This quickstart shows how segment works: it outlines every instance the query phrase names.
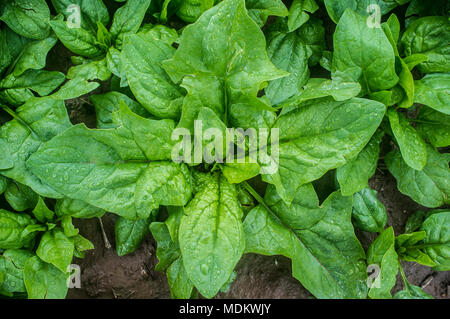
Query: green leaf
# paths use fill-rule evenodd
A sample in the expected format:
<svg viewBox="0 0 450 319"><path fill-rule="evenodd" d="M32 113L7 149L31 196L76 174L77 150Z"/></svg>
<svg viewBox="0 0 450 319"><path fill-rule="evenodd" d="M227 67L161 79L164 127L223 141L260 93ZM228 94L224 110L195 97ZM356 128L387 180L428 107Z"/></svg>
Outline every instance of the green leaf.
<svg viewBox="0 0 450 319"><path fill-rule="evenodd" d="M264 129L262 128L270 129L275 122L277 116L275 112L276 110L267 104L267 99L243 96L238 102L231 104L228 115L229 123L232 127L242 128L244 131L250 128Z"/></svg>
<svg viewBox="0 0 450 319"><path fill-rule="evenodd" d="M427 293L423 291L420 287L407 283L407 285L404 290L400 291L395 294L393 298L396 299L434 299L434 297Z"/></svg>
<svg viewBox="0 0 450 319"><path fill-rule="evenodd" d="M419 109L417 128L419 133L426 139L435 147L445 147L450 145L450 115L439 112L425 106L424 106Z"/></svg>
<svg viewBox="0 0 450 319"><path fill-rule="evenodd" d="M34 254L28 251L24 250L18 250L10 249L6 251L0 257L0 273L4 274L4 279L3 283L0 283L1 290L12 293L19 292L26 292L23 277L23 270L24 266L28 259L34 256Z"/></svg>
<svg viewBox="0 0 450 319"><path fill-rule="evenodd" d="M100 56L104 54L103 50L98 45L96 37L91 33L82 28L70 28L65 21L53 20L49 23L58 38L68 49L74 53L90 58L95 58Z"/></svg>
<svg viewBox="0 0 450 319"><path fill-rule="evenodd" d="M116 46L120 49L125 34L136 33L141 25L148 8L150 5L151 0L128 0L125 5L120 8L115 12L112 24L110 30L111 34L115 40Z"/></svg>
<svg viewBox="0 0 450 319"><path fill-rule="evenodd" d="M426 235L425 231L412 232L414 233L402 234L396 237L396 249L398 253L400 258L405 261L409 261L418 263L430 267L434 267L436 264L425 252L421 250L422 247L419 243L425 239Z"/></svg>
<svg viewBox="0 0 450 319"><path fill-rule="evenodd" d="M145 219L133 220L129 220L119 216L115 223L115 230L116 250L118 255L123 256L131 253L135 251L139 246L145 237L148 233L148 228L150 224L151 220L150 218Z"/></svg>
<svg viewBox="0 0 450 319"><path fill-rule="evenodd" d="M436 73L427 75L422 79L415 82L415 91L414 102L426 105L440 112L450 115L450 73Z"/></svg>
<svg viewBox="0 0 450 319"><path fill-rule="evenodd" d="M26 70L33 69L38 70L44 68L46 64L46 60L48 52L53 48L57 41L55 36L51 35L51 36L42 40L34 41L27 44L15 64L13 75L17 77L24 73Z"/></svg>
<svg viewBox="0 0 450 319"><path fill-rule="evenodd" d="M180 44L173 58L163 63L165 69L173 81L177 83L183 81L181 85L189 91L184 101L181 119L179 126L191 129L201 107L207 106L214 110L220 118L224 115L229 104L236 102L242 94L256 97L262 83L288 75L283 71L279 70L270 62L265 49L265 38L259 27L251 19L247 14L243 0L225 0L206 12L194 23L185 28L180 39ZM227 124L226 118L223 123Z"/></svg>
<svg viewBox="0 0 450 319"><path fill-rule="evenodd" d="M38 221L42 223L44 223L48 221L52 221L54 216L54 212L49 209L42 198L43 197L39 197L37 204L34 208L33 210L33 214Z"/></svg>
<svg viewBox="0 0 450 319"><path fill-rule="evenodd" d="M116 117L119 127L105 130L90 130L82 124L73 126L44 145L28 160L27 164L31 171L61 193L71 198L81 200L87 203L130 219L146 219L152 210L162 205L185 205L191 196L190 176L187 167L183 164L178 164L170 161L173 142L170 137L175 124L170 120L152 120L138 117L123 104Z"/></svg>
<svg viewBox="0 0 450 319"><path fill-rule="evenodd" d="M157 242L157 250L156 254L158 258L158 263L155 268L156 271L163 271L167 269L175 260L181 257L179 246L177 241L172 240L167 226L165 223L157 222L152 222L150 225L150 230L153 236Z"/></svg>
<svg viewBox="0 0 450 319"><path fill-rule="evenodd" d="M313 66L317 65L322 57L323 52L325 48L325 29L322 20L312 17L303 25L296 31L300 38L302 38L311 54L308 61L309 65Z"/></svg>
<svg viewBox="0 0 450 319"><path fill-rule="evenodd" d="M410 197L415 201L420 204L427 207L438 207L449 202L450 186L448 182L450 178L450 171L448 165L448 157L444 154L439 153L431 147L427 145L427 163L421 172L406 165L399 151L391 151L385 158L386 165L391 173L397 180L397 186L400 192Z"/></svg>
<svg viewBox="0 0 450 319"><path fill-rule="evenodd" d="M59 216L71 216L74 218L79 218L84 219L98 217L102 217L105 213L105 211L99 208L92 206L81 200L72 199L65 197L65 198L57 200L55 206L55 213Z"/></svg>
<svg viewBox="0 0 450 319"><path fill-rule="evenodd" d="M104 48L107 48L111 47L112 43L111 34L101 22L97 22L97 42L98 40L100 46Z"/></svg>
<svg viewBox="0 0 450 319"><path fill-rule="evenodd" d="M140 104L130 98L126 95L119 92L112 91L104 94L92 95L89 97L94 105L96 111L97 119L97 128L112 128L117 126L113 121L113 113L119 110L121 101L123 101L131 111L142 117L148 118L150 115Z"/></svg>
<svg viewBox="0 0 450 319"><path fill-rule="evenodd" d="M153 222L150 226L151 231L158 244L157 251L156 253L159 261L155 269L159 271L166 269L166 272L172 298L185 299L190 298L194 287L186 272L177 242L171 238L168 222L165 223Z"/></svg>
<svg viewBox="0 0 450 319"><path fill-rule="evenodd" d="M79 65L71 67L68 71L67 76L68 79L72 79L79 78L87 80L93 80L97 79L101 81L107 81L111 77L111 73L107 67L106 59L101 59L103 60L92 61Z"/></svg>
<svg viewBox="0 0 450 319"><path fill-rule="evenodd" d="M407 118L402 114L397 112L393 109L389 109L387 113L392 131L399 146L403 159L407 165L416 170L422 170L427 162L427 149L426 144L414 128L409 123Z"/></svg>
<svg viewBox="0 0 450 319"><path fill-rule="evenodd" d="M36 92L41 96L44 96L49 94L57 88L65 79L64 74L54 71L39 70L35 70L31 69L26 71L19 76L15 77L13 73L9 75L0 81L0 89L29 89Z"/></svg>
<svg viewBox="0 0 450 319"><path fill-rule="evenodd" d="M33 97L22 106L16 110L17 118L7 123L0 127L0 139L8 143L11 157L14 162L14 167L6 170L2 170L1 174L17 181L30 187L42 197L61 198L61 195L49 186L45 184L26 167L25 163L32 154L45 142L72 125L70 121L63 101L57 101L49 97L37 98Z"/></svg>
<svg viewBox="0 0 450 319"><path fill-rule="evenodd" d="M0 89L0 101L4 104L10 105L14 107L16 107L20 106L25 103L29 99L34 97L33 93L30 89L26 88L21 88L17 89L8 89L4 90Z"/></svg>
<svg viewBox="0 0 450 319"><path fill-rule="evenodd" d="M372 10L369 10L369 5L378 5L380 8L379 14L383 15L387 13L402 3L400 0L324 0L325 5L329 16L336 24L344 13L347 8L349 8L354 11L362 15L368 16L377 13Z"/></svg>
<svg viewBox="0 0 450 319"><path fill-rule="evenodd" d="M28 299L65 299L68 289L67 282L67 275L59 270L51 264L46 263L39 259L40 258L36 256L28 259L25 264L23 273L25 286L28 294Z"/></svg>
<svg viewBox="0 0 450 319"><path fill-rule="evenodd" d="M308 13L314 13L319 8L314 0L294 0L289 8L288 23L289 32L294 31L300 27L310 19Z"/></svg>
<svg viewBox="0 0 450 319"><path fill-rule="evenodd" d="M240 183L256 176L260 173L261 168L258 163L253 163L249 162L249 158L247 156L245 159L246 163L225 163L222 171L224 176L225 176L229 183L236 184Z"/></svg>
<svg viewBox="0 0 450 319"><path fill-rule="evenodd" d="M8 184L4 195L6 200L11 207L16 211L24 211L28 209L33 209L36 205L38 201L38 195L31 189L25 185L13 181Z"/></svg>
<svg viewBox="0 0 450 319"><path fill-rule="evenodd" d="M227 281L237 263L240 259L245 247L244 231L241 220L243 213L237 200L237 192L234 186L230 184L219 174L210 175L191 201L184 209L184 214L181 218L179 233L179 242L185 268L189 278L202 295L208 298L213 298Z"/></svg>
<svg viewBox="0 0 450 319"><path fill-rule="evenodd" d="M27 226L30 225L35 224L35 222L31 217L26 214L14 213L1 209L0 210L0 249L18 249L23 247L28 246L33 236L22 236L22 233Z"/></svg>
<svg viewBox="0 0 450 319"><path fill-rule="evenodd" d="M7 178L1 175L0 176L0 195L4 193L6 190L8 185L8 181L9 182Z"/></svg>
<svg viewBox="0 0 450 319"><path fill-rule="evenodd" d="M8 47L7 34L6 32L7 28L2 28L4 29L0 29L0 75L2 74L4 70L8 68L13 60L13 57L10 51L10 48Z"/></svg>
<svg viewBox="0 0 450 319"><path fill-rule="evenodd" d="M50 15L50 11L45 1L43 0L10 0L5 3L0 19L6 23L9 27L17 33L25 37L35 39L42 39L48 36L50 29L49 25Z"/></svg>
<svg viewBox="0 0 450 319"><path fill-rule="evenodd" d="M5 39L6 43L5 45L7 45L10 57L10 63L15 61L19 56L28 43L30 43L32 40L26 37L24 37L18 34L8 27L6 27L2 29L2 34Z"/></svg>
<svg viewBox="0 0 450 319"><path fill-rule="evenodd" d="M183 207L175 206L169 206L168 208L167 206L168 215L169 215L165 222L166 225L170 234L172 241L177 242L178 242L178 234L179 226L181 218L184 213L184 209Z"/></svg>
<svg viewBox="0 0 450 319"><path fill-rule="evenodd" d="M65 235L69 238L78 235L79 231L79 230L75 228L72 221L72 217L67 215L64 215L61 219L61 226Z"/></svg>
<svg viewBox="0 0 450 319"><path fill-rule="evenodd" d="M384 116L385 106L378 102L356 98L341 102L335 101L330 98L305 102L302 106L279 117L273 128L279 128L279 160L272 159L278 166L278 171L271 175L263 175L263 180L276 186L281 198L288 203L292 201L298 187L302 185L318 179L328 171L343 165L358 154L369 141Z"/></svg>
<svg viewBox="0 0 450 319"><path fill-rule="evenodd" d="M110 47L108 50L106 57L106 61L107 67L110 71L113 74L121 79L121 84L120 82L121 87L128 86L128 85L125 73L123 60L122 57L122 52L118 50L114 47Z"/></svg>
<svg viewBox="0 0 450 319"><path fill-rule="evenodd" d="M292 259L292 275L300 281L303 286L317 298L364 298L367 293L365 266L364 260L365 254L355 235L351 222L351 212L352 202L351 197L343 197L337 192L330 195L319 208L318 200L313 188L308 184L298 189L296 196L291 206L287 206L276 193L273 186L269 186L266 193L265 200L270 211L260 205L250 211L245 220L244 225L246 240L246 252L257 253L267 255L282 255Z"/></svg>
<svg viewBox="0 0 450 319"><path fill-rule="evenodd" d="M434 261L435 265L433 269L437 271L450 271L450 211L445 210L443 211L435 212L428 216L423 223L420 229L426 232L426 236L423 242L424 246L423 251Z"/></svg>
<svg viewBox="0 0 450 319"><path fill-rule="evenodd" d="M209 9L214 5L215 1L213 0L182 0L179 7L177 12L177 16L181 18L183 21L191 23L196 21L202 14L204 12Z"/></svg>
<svg viewBox="0 0 450 319"><path fill-rule="evenodd" d="M181 258L178 258L169 266L166 273L171 292L172 298L181 299L188 299L191 297L192 293L194 287L187 274Z"/></svg>
<svg viewBox="0 0 450 319"><path fill-rule="evenodd" d="M421 54L412 54L412 55L405 57L403 60L407 65L409 69L410 70L411 70L421 63L424 62L428 61L428 56Z"/></svg>
<svg viewBox="0 0 450 319"><path fill-rule="evenodd" d="M352 221L356 228L366 231L371 232L383 232L387 219L386 209L382 203L377 199L377 192L369 188L366 188L353 195L353 202Z"/></svg>
<svg viewBox="0 0 450 319"><path fill-rule="evenodd" d="M396 45L397 45L400 35L401 28L400 23L396 15L395 14L391 14L386 22L388 26L395 44Z"/></svg>
<svg viewBox="0 0 450 319"><path fill-rule="evenodd" d="M67 18L75 14L80 13L81 23L81 27L87 30L94 32L97 27L97 22L102 23L105 27L109 22L109 15L107 7L104 4L102 0L91 0L87 1L83 0L51 0L52 3L57 13L63 14ZM78 5L79 9L74 8L74 5Z"/></svg>
<svg viewBox="0 0 450 319"><path fill-rule="evenodd" d="M77 78L68 81L55 93L50 96L52 99L62 101L77 98L81 96L89 93L99 87L101 83L95 82L90 82L85 79L77 77Z"/></svg>
<svg viewBox="0 0 450 319"><path fill-rule="evenodd" d="M430 16L418 19L410 24L404 33L402 37L401 43L403 47L405 55L408 56L415 54L422 54L427 56L428 60L419 64L418 69L423 73L446 72L450 72L450 48L448 44L450 40L450 22L445 16Z"/></svg>
<svg viewBox="0 0 450 319"><path fill-rule="evenodd" d="M413 105L414 101L415 89L414 79L412 74L407 64L401 58L397 57L395 61L400 64L401 70L398 75L399 77L399 81L398 85L403 89L405 93L403 99L398 103L398 107L403 108L409 108Z"/></svg>
<svg viewBox="0 0 450 319"><path fill-rule="evenodd" d="M68 239L70 239L74 244L75 250L75 251L79 253L84 257L85 256L81 253L87 250L91 250L95 248L94 247L93 243L79 234L78 234Z"/></svg>
<svg viewBox="0 0 450 319"><path fill-rule="evenodd" d="M341 191L344 196L352 195L368 186L368 181L375 173L378 161L380 149L380 145L384 132L381 130L377 130L370 140L369 142L355 158L349 161L344 165L336 169L336 176L340 186Z"/></svg>
<svg viewBox="0 0 450 319"><path fill-rule="evenodd" d="M286 7L281 0L246 0L245 4L248 11L248 15L261 27L264 26L269 16L276 16L283 17L288 15L288 11Z"/></svg>
<svg viewBox="0 0 450 319"><path fill-rule="evenodd" d="M288 99L278 106L283 108L282 114L284 114L295 108L305 101L330 96L332 96L334 100L339 101L347 100L357 96L361 89L360 83L354 82L342 82L339 80L332 80L320 78L310 78L308 82L298 94Z"/></svg>
<svg viewBox="0 0 450 319"><path fill-rule="evenodd" d="M268 98L271 100L272 104L278 104L298 93L307 82L309 77L308 60L311 54L307 49L307 47L302 38L299 37L296 32L292 33L284 33L280 32L276 35L271 37L268 44L267 51L269 57L275 66L290 73L288 77L270 81L265 91Z"/></svg>
<svg viewBox="0 0 450 319"><path fill-rule="evenodd" d="M390 291L394 286L396 282L396 278L398 271L399 264L398 260L398 256L395 250L395 235L392 227L389 227L381 233L369 247L367 251L367 263L370 265L376 265L379 267L380 271L378 275L372 283L368 293L368 296L373 299L388 299L392 298Z"/></svg>
<svg viewBox="0 0 450 319"><path fill-rule="evenodd" d="M53 231L48 231L43 235L41 239L38 247L36 251L37 256L44 261L53 265L64 273L68 271L68 268L72 261L74 250L74 245L64 233L63 231L56 229L51 230Z"/></svg>
<svg viewBox="0 0 450 319"><path fill-rule="evenodd" d="M33 224L26 226L23 232L22 233L22 237L26 237L29 236L34 237L38 235L39 234L34 234L32 233L39 232L44 232L50 229L50 228L52 224L47 222L45 225L41 224Z"/></svg>
<svg viewBox="0 0 450 319"><path fill-rule="evenodd" d="M163 41L151 35L151 33L126 36L123 54L124 67L130 88L142 106L155 116L163 118L175 118L179 116L183 95L181 89L172 82L162 67L162 61L172 56L175 51L170 42Z"/></svg>
<svg viewBox="0 0 450 319"><path fill-rule="evenodd" d="M421 226L426 216L426 213L422 211L416 211L408 217L408 218L405 225L405 233L411 233L419 229Z"/></svg>
<svg viewBox="0 0 450 319"><path fill-rule="evenodd" d="M395 71L395 56L394 51L389 41L381 28L370 28L366 22L366 18L348 9L341 18L336 28L334 35L334 50L332 72L332 77L340 77L347 81L359 82L362 88L361 95L391 88L398 83L399 79Z"/></svg>

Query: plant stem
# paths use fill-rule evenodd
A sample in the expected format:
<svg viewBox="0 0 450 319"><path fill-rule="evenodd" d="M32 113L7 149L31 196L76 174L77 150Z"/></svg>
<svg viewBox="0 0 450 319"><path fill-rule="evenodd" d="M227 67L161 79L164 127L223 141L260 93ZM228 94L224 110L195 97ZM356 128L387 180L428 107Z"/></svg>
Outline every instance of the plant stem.
<svg viewBox="0 0 450 319"><path fill-rule="evenodd" d="M245 181L242 184L245 189L257 200L259 204L260 204L268 211L272 214L275 215L270 208L265 202L263 198Z"/></svg>
<svg viewBox="0 0 450 319"><path fill-rule="evenodd" d="M405 287L403 288L409 292L409 284L405 274L402 266L400 260L398 260L399 264L400 271L404 286Z"/></svg>
<svg viewBox="0 0 450 319"><path fill-rule="evenodd" d="M30 132L36 139L40 140L40 139L30 126L18 115L12 109L5 105L0 105L1 109L2 108L17 121L30 131Z"/></svg>
<svg viewBox="0 0 450 319"><path fill-rule="evenodd" d="M102 219L103 218L99 217L98 218L100 225L103 238L105 246L105 248L110 249L112 247L107 237L106 233L104 229L104 225L103 224Z"/></svg>
<svg viewBox="0 0 450 319"><path fill-rule="evenodd" d="M263 206L266 210L276 221L282 225L287 229L295 234L290 227L283 222L277 215L266 203L262 197L245 181L241 184L256 200L257 200L259 204Z"/></svg>

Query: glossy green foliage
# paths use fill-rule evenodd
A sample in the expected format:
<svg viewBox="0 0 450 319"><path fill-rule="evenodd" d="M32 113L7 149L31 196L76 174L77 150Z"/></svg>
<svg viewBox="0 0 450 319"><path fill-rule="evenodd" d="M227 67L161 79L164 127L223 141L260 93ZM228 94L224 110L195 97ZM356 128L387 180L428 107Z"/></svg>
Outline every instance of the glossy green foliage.
<svg viewBox="0 0 450 319"><path fill-rule="evenodd" d="M77 227L79 218L102 218L107 212L115 223L115 251L120 256L133 253L151 235L156 241L157 270L166 273L172 298L211 298L231 288L238 272L236 266L244 254L283 255L292 261L292 275L316 298L431 298L420 288L409 283L399 261L416 262L439 271L449 271L449 211L450 178L449 161L449 38L448 1L394 0L176 0L50 0L9 0L0 2L0 295L8 297L65 298L73 257L81 258L94 246ZM394 234L391 224L401 212L386 208L384 181L395 180L399 191L417 203L436 210L423 209L409 215L403 234ZM399 270L405 289L394 294L393 289ZM65 64L60 58L61 52L72 51ZM374 238L372 243L365 242L365 252L358 238Z"/></svg>
<svg viewBox="0 0 450 319"><path fill-rule="evenodd" d="M290 207L285 204L278 195L273 187L269 186L265 198L267 209L263 206L256 206L247 216L244 223L244 229L246 237L246 252L252 252L267 255L284 255L292 260L293 274L313 295L319 298L364 298L367 294L365 266L365 254L355 235L351 221L351 213L352 201L350 197L344 197L337 192L330 195L319 208L317 196L311 184L307 184L299 188Z"/></svg>

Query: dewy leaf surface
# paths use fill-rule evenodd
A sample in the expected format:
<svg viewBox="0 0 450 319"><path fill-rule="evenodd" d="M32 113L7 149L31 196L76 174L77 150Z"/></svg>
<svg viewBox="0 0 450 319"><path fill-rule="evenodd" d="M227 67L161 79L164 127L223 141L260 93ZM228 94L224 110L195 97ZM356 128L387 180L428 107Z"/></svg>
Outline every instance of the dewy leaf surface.
<svg viewBox="0 0 450 319"><path fill-rule="evenodd" d="M173 81L180 84L187 89L188 94L184 102L180 126L191 128L200 107L209 106L220 116L224 116L229 103L233 103L242 94L256 96L263 82L286 76L286 72L278 70L270 61L266 53L264 36L257 24L248 16L244 0L225 0L204 13L196 22L186 27L180 39L180 45L172 59L164 62L164 67Z"/></svg>
<svg viewBox="0 0 450 319"><path fill-rule="evenodd" d="M398 256L395 250L395 235L392 227L390 227L382 232L369 247L367 253L367 263L370 265L378 265L380 270L379 274L371 284L368 295L373 299L389 299L392 297L390 292L396 282L396 278L398 271L399 264L398 260Z"/></svg>
<svg viewBox="0 0 450 319"><path fill-rule="evenodd" d="M423 73L446 72L450 72L450 48L449 44L450 38L450 22L447 17L441 16L430 16L418 19L409 25L402 37L401 42L405 55L408 56L415 54L422 54L427 56L428 60L419 64L418 69Z"/></svg>
<svg viewBox="0 0 450 319"><path fill-rule="evenodd" d="M374 175L378 162L381 141L384 134L383 130L378 130L372 137L368 144L363 149L355 158L349 161L344 165L336 169L336 176L339 183L342 194L345 196L351 195L364 189L368 184L368 180Z"/></svg>
<svg viewBox="0 0 450 319"><path fill-rule="evenodd" d="M33 98L16 110L17 115L20 120L15 119L7 123L0 127L0 141L8 142L10 156L15 166L5 170L0 170L0 174L4 175L30 187L36 192L45 197L58 198L62 195L44 183L37 177L26 167L25 163L28 159L42 144L71 126L64 103L63 101L58 101L49 97L37 98Z"/></svg>
<svg viewBox="0 0 450 319"><path fill-rule="evenodd" d="M80 17L81 27L92 32L96 31L97 22L101 22L104 26L108 25L109 19L109 15L108 10L102 0L51 0L53 6L58 13L63 14L66 18L70 16L75 12L73 8L74 5L78 5L80 10Z"/></svg>
<svg viewBox="0 0 450 319"><path fill-rule="evenodd" d="M437 147L445 147L450 145L450 115L444 114L433 109L425 106L420 108L418 118L421 121L417 125L418 132L434 146Z"/></svg>
<svg viewBox="0 0 450 319"><path fill-rule="evenodd" d="M421 171L427 162L427 148L425 143L414 128L409 123L406 117L402 114L397 112L390 108L387 113L392 131L399 146L404 161L412 168Z"/></svg>
<svg viewBox="0 0 450 319"><path fill-rule="evenodd" d="M288 16L288 11L286 7L281 0L246 0L245 2L248 13L251 18L261 27L266 23L268 16Z"/></svg>
<svg viewBox="0 0 450 319"><path fill-rule="evenodd" d="M183 97L183 93L181 89L173 83L162 67L162 61L170 57L174 54L175 50L171 45L170 41L163 41L151 35L151 34L141 34L131 35L126 37L123 53L124 66L129 85L136 98L148 111L156 116L163 118L177 118L179 115Z"/></svg>
<svg viewBox="0 0 450 319"><path fill-rule="evenodd" d="M193 199L184 209L184 214L181 218L179 233L179 242L185 268L189 278L202 295L208 298L213 297L229 279L234 268L241 257L245 247L244 232L242 222L243 213L237 200L237 192L235 186L228 183L224 177L217 173L208 177Z"/></svg>
<svg viewBox="0 0 450 319"><path fill-rule="evenodd" d="M287 203L291 202L298 187L319 178L329 170L343 165L358 154L369 141L384 116L385 106L378 102L356 98L341 102L335 101L330 98L325 98L320 100L308 101L300 107L280 117L273 127L279 129L279 156L278 171L271 175L263 175L263 180L275 185L279 194Z"/></svg>
<svg viewBox="0 0 450 319"><path fill-rule="evenodd" d="M450 211L444 210L445 211L436 212L427 217L421 227L421 230L426 232L426 236L424 242L425 247L424 250L429 257L437 264L432 268L437 271L450 271Z"/></svg>
<svg viewBox="0 0 450 319"><path fill-rule="evenodd" d="M421 80L415 81L415 89L414 102L426 105L440 112L450 115L450 73L436 73L427 75L423 78Z"/></svg>
<svg viewBox="0 0 450 319"><path fill-rule="evenodd" d="M190 298L194 287L186 272L180 252L180 249L178 243L178 238L173 239L170 232L168 219L165 223L158 222L154 222L150 225L150 229L158 245L156 254L158 258L159 262L155 269L159 271L166 269L166 273L172 298L186 299ZM176 226L178 232L179 223Z"/></svg>
<svg viewBox="0 0 450 319"><path fill-rule="evenodd" d="M273 104L277 104L298 93L309 78L308 59L312 53L307 51L307 47L302 38L295 32L287 33L279 32L278 34L271 37L267 47L268 54L272 62L279 68L289 72L289 76L269 82L268 86L265 90L267 96Z"/></svg>
<svg viewBox="0 0 450 319"><path fill-rule="evenodd" d="M45 1L43 0L10 0L5 3L0 20L2 20L12 29L17 33L25 37L35 39L42 39L48 36L50 29L49 25L50 15L50 11Z"/></svg>
<svg viewBox="0 0 450 319"><path fill-rule="evenodd" d="M119 256L123 256L130 253L134 252L148 233L148 229L150 224L150 218L147 219L131 220L120 217L116 220L115 227L116 251Z"/></svg>
<svg viewBox="0 0 450 319"><path fill-rule="evenodd" d="M317 298L364 298L367 294L365 266L364 260L365 254L355 235L351 220L351 213L352 201L351 197L344 197L338 192L332 193L319 208L317 196L309 183L299 188L296 197L290 207L283 203L273 186L269 186L264 199L272 212L270 213L260 205L250 211L245 220L244 227L246 238L246 252L257 253L267 255L284 255L292 260L293 276Z"/></svg>
<svg viewBox="0 0 450 319"><path fill-rule="evenodd" d="M48 231L43 235L40 241L39 246L36 251L37 256L42 260L53 265L58 268L61 272L66 273L71 262L73 257L74 249L74 245L69 239L62 231L58 229L53 229L55 230Z"/></svg>
<svg viewBox="0 0 450 319"><path fill-rule="evenodd" d="M88 32L82 28L69 28L65 21L52 20L50 24L53 30L57 36L60 41L70 50L74 53L87 57L92 58L98 57L102 55L102 51L97 42L97 40L93 33Z"/></svg>
<svg viewBox="0 0 450 319"><path fill-rule="evenodd" d="M399 81L395 71L395 58L394 51L389 41L381 28L370 28L367 24L367 18L360 15L349 9L347 9L338 24L334 36L334 50L332 69L332 77L340 77L347 81L351 81L360 82L362 89L362 94L366 94L391 88Z"/></svg>
<svg viewBox="0 0 450 319"><path fill-rule="evenodd" d="M377 232L381 233L386 225L387 218L386 209L382 203L377 199L377 192L369 188L366 188L353 195L353 202L352 221L355 227L368 232Z"/></svg>
<svg viewBox="0 0 450 319"><path fill-rule="evenodd" d="M374 9L368 10L368 5L378 5L380 9L380 14L384 15L399 5L400 5L400 1L394 0L324 0L325 5L328 13L331 19L336 23L337 23L348 7L362 15L368 15L374 13Z"/></svg>
<svg viewBox="0 0 450 319"><path fill-rule="evenodd" d="M428 207L437 207L449 203L450 187L449 181L450 177L449 161L447 156L436 151L431 146L427 146L427 163L421 171L415 170L407 165L398 151L392 151L386 156L385 160L387 167L393 176L396 178L399 191L408 196L421 205Z"/></svg>
<svg viewBox="0 0 450 319"><path fill-rule="evenodd" d="M82 125L77 125L67 130L41 147L28 161L27 166L38 176L51 186L70 198L82 200L92 205L118 214L126 218L133 219L147 218L153 209L161 205L183 206L191 196L190 175L185 164L177 164L171 161L172 142L170 136L175 124L170 120L157 121L141 118L133 113L123 104L117 116L117 120L120 125L116 128L107 130L91 130Z"/></svg>
<svg viewBox="0 0 450 319"><path fill-rule="evenodd" d="M62 272L52 265L44 262L36 256L28 259L24 267L24 281L29 299L65 299L68 290L67 283L67 276Z"/></svg>

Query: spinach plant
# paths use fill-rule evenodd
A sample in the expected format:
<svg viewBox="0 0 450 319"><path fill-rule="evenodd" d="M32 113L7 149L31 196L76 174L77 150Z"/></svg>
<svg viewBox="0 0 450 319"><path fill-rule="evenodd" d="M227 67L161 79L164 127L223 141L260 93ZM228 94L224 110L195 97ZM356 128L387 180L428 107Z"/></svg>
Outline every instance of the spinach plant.
<svg viewBox="0 0 450 319"><path fill-rule="evenodd" d="M0 127L0 188L11 209L0 211L0 246L3 251L0 273L0 291L8 295L27 292L29 298L64 297L68 289L63 284L68 263L93 246L72 225L71 218L94 218L108 212L118 215L115 227L116 251L120 256L134 252L149 233L157 240L158 270L166 272L172 298L190 298L199 294L209 299L229 288L236 276L236 266L244 254L283 255L292 261L292 275L316 298L431 298L426 292L408 282L400 261L420 263L437 271L449 271L450 215L448 209L450 189L449 155L449 52L450 27L447 2L368 0L325 1L305 0L248 0L198 1L182 0L148 1L128 0L124 4L96 1L36 1L36 15L29 16L19 0L10 1L0 7L1 19L7 23L0 34L1 106L13 118ZM394 176L399 191L424 207L411 216L402 235L387 225L387 211L368 182L378 169L387 170ZM97 128L70 123L64 101L88 94L97 114ZM43 70L47 54L59 39L75 55L66 76L57 72ZM365 251L354 230L379 234ZM391 295L399 272L405 289ZM370 266L380 269L376 279L367 274ZM230 131L241 132L225 142L217 137L228 137ZM250 132L261 138L255 149ZM241 155L228 160L229 149ZM70 4L79 14L74 23ZM56 201L54 212L44 205ZM108 84L93 94L102 81ZM331 175L331 186L322 186Z"/></svg>

